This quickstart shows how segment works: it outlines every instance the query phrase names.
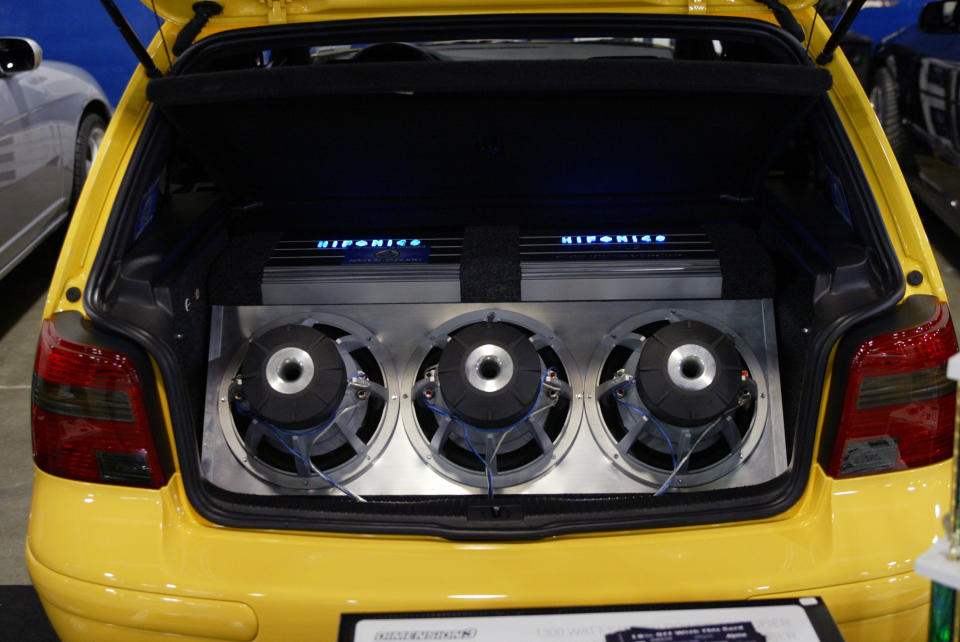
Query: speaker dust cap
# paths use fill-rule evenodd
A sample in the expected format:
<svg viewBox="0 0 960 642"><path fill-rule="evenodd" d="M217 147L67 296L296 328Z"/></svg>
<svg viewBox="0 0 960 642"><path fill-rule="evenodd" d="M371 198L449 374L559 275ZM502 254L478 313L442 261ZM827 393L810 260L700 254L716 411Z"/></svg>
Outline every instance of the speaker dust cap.
<svg viewBox="0 0 960 642"><path fill-rule="evenodd" d="M243 389L251 410L259 417L281 429L308 429L319 425L330 418L341 402L347 386L347 372L334 341L321 331L305 325L289 324L274 328L251 340L249 349L243 360L240 371L243 382Z"/></svg>
<svg viewBox="0 0 960 642"><path fill-rule="evenodd" d="M537 352L526 334L508 323L479 322L466 326L452 333L438 363L438 382L451 411L464 422L477 427L491 429L507 427L522 419L533 407L537 401L541 374L541 363Z"/></svg>
<svg viewBox="0 0 960 642"><path fill-rule="evenodd" d="M714 419L736 403L741 384L741 359L732 339L716 328L698 321L685 320L664 326L647 338L641 351L636 373L639 392L644 403L657 418L678 426L692 427L702 425Z"/></svg>

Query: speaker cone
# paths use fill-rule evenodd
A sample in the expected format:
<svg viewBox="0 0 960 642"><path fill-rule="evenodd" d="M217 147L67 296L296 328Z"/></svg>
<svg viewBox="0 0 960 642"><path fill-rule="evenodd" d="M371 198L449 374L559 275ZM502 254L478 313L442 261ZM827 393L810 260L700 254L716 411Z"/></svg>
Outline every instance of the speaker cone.
<svg viewBox="0 0 960 642"><path fill-rule="evenodd" d="M599 445L621 470L661 491L707 484L728 474L750 455L762 432L766 414L765 377L753 352L737 335L714 320L673 310L648 313L624 322L612 331L596 355L598 363L590 416L590 426Z"/></svg>
<svg viewBox="0 0 960 642"><path fill-rule="evenodd" d="M228 443L245 466L262 478L287 488L317 489L340 485L364 471L382 451L396 416L396 407L388 392L387 353L369 332L348 320L330 315L319 315L267 328L254 335L234 358L235 366L227 371L222 387L221 422Z"/></svg>
<svg viewBox="0 0 960 642"><path fill-rule="evenodd" d="M410 390L404 423L413 445L428 464L447 478L473 487L502 488L534 480L559 462L570 446L579 420L579 404L571 385L572 361L551 331L528 317L501 311L479 311L456 318L434 331L415 356L404 388Z"/></svg>

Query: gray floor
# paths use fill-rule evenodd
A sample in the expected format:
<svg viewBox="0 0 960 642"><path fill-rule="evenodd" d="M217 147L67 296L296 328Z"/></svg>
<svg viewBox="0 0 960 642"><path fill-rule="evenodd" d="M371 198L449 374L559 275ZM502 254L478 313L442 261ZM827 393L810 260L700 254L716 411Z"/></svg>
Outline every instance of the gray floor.
<svg viewBox="0 0 960 642"><path fill-rule="evenodd" d="M29 420L29 389L36 343L46 290L52 272L59 239L51 239L0 282L0 337L0 585L30 583L23 561L23 544L29 507L32 471ZM938 221L929 216L923 216L954 310L960 309L960 240Z"/></svg>
<svg viewBox="0 0 960 642"><path fill-rule="evenodd" d="M57 234L42 245L21 264L0 281L0 389L0 585L30 583L22 556L30 499L32 476L32 461L30 433L30 387L33 363L46 292L51 277L62 235Z"/></svg>

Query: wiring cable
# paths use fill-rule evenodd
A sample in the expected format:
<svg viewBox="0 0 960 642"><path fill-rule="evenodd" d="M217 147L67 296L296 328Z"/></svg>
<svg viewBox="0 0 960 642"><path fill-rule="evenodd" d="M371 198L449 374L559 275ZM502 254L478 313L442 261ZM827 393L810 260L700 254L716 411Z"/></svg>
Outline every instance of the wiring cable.
<svg viewBox="0 0 960 642"><path fill-rule="evenodd" d="M677 476L682 468L686 465L695 449L710 432L722 421L728 418L737 410L745 404L749 398L749 396L742 399L735 405L723 413L712 422L700 435L669 476L654 495L659 495L663 493Z"/></svg>
<svg viewBox="0 0 960 642"><path fill-rule="evenodd" d="M255 413L249 409L235 402L235 407L238 413L256 420L261 423L268 425L278 434L294 437L315 436L318 438L335 423L341 417L345 414L357 408L360 404L355 404L344 408L325 423L310 429L301 431L292 431L280 428L268 423Z"/></svg>
<svg viewBox="0 0 960 642"><path fill-rule="evenodd" d="M173 66L171 55L163 31L163 24L156 9L156 0L151 0L151 5L155 18L158 29L168 62L168 69Z"/></svg>
<svg viewBox="0 0 960 642"><path fill-rule="evenodd" d="M535 400L531 408L521 419L507 427L492 429L481 428L467 424L452 414L434 405L429 401L426 389L423 394L423 401L426 407L434 413L449 419L459 425L462 429L465 440L469 448L481 463L484 469L487 480L488 499L492 502L494 497L492 474L488 460L483 457L473 445L469 437L468 428L483 433L503 433L490 459L494 458L507 433L545 408L536 409L542 394L544 384L549 376L556 373L553 368L548 368L541 379Z"/></svg>
<svg viewBox="0 0 960 642"><path fill-rule="evenodd" d="M490 456L491 461L495 459L508 433L503 433L499 439L497 443ZM536 415L549 410L554 406L544 406L539 409L533 412L528 416L528 420L532 418Z"/></svg>
<svg viewBox="0 0 960 642"><path fill-rule="evenodd" d="M640 408L624 401L617 396L617 393L621 392L635 383L635 379L631 378L624 384L610 391L614 396L615 401L620 405L625 407L638 413L642 419L651 422L659 431L663 437L668 447L674 472L679 471L675 450L672 442L663 426L647 412ZM669 488L669 484L657 491L656 495L663 494ZM672 479L668 479L672 484Z"/></svg>
<svg viewBox="0 0 960 642"><path fill-rule="evenodd" d="M356 409L361 404L354 404L343 409L321 425L304 431L291 431L280 428L267 421L242 404L234 402L234 407L239 415L248 417L269 429L275 438L292 456L301 461L325 481L345 495L359 502L367 502L364 498L348 490L315 465L309 457L305 457L288 444L284 437L303 437L314 436L314 443L345 414Z"/></svg>
<svg viewBox="0 0 960 642"><path fill-rule="evenodd" d="M553 368L547 370L543 377L541 378L536 398L532 407L523 417L514 423L506 427L500 428L483 428L464 423L460 419L430 403L425 390L423 394L423 399L426 406L435 413L453 420L462 426L466 426L479 432L488 433L504 433L508 432L528 419L532 415L541 396L544 384L546 380L553 371Z"/></svg>
<svg viewBox="0 0 960 642"><path fill-rule="evenodd" d="M310 459L305 457L288 444L279 436L277 436L280 443L290 454L304 463L315 472L330 485L355 501L362 503L367 503L364 498L348 490L334 480L315 465ZM274 431L277 428L266 422L262 422L262 424Z"/></svg>
<svg viewBox="0 0 960 642"><path fill-rule="evenodd" d="M666 492L673 483L679 473L688 462L693 452L711 430L747 402L749 396L741 399L733 407L728 409L718 417L706 428L702 432L679 462L677 461L675 451L666 431L662 425L647 412L640 408L626 402L619 398L616 394L635 384L635 379L631 378L624 384L610 390L618 404L628 408L640 414L642 418L647 420L654 424L662 434L669 448L673 466L673 470L653 495L659 496Z"/></svg>
<svg viewBox="0 0 960 642"><path fill-rule="evenodd" d="M817 21L819 15L821 2L818 1L814 6L815 10L808 36L806 45L805 52L808 56L814 33L815 28Z"/></svg>

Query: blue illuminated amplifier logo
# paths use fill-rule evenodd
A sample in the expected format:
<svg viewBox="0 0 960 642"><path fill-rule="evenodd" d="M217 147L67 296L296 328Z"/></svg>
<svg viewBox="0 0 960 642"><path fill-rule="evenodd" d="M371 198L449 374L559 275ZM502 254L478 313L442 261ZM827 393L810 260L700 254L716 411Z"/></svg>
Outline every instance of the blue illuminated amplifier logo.
<svg viewBox="0 0 960 642"><path fill-rule="evenodd" d="M667 236L662 234L631 234L627 235L580 235L560 236L560 245L608 245L625 244L636 245L650 243L663 243L667 241ZM384 238L380 239L351 239L319 240L315 246L319 249L339 249L372 247L373 248L390 248L417 247L422 245L422 241L418 239L403 239Z"/></svg>
<svg viewBox="0 0 960 642"><path fill-rule="evenodd" d="M561 236L561 245L581 245L604 244L630 244L653 243L661 243L666 242L667 238L664 234L646 234L640 235L633 234L629 235L603 235L597 236L591 235Z"/></svg>
<svg viewBox="0 0 960 642"><path fill-rule="evenodd" d="M341 240L321 240L317 242L317 249L344 249L352 247L364 248L365 247L385 248L398 247L417 247L421 245L421 239L343 239Z"/></svg>

